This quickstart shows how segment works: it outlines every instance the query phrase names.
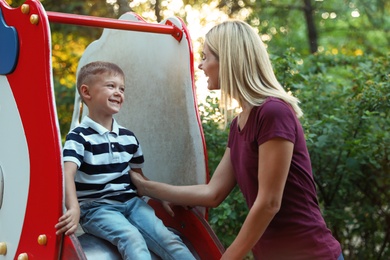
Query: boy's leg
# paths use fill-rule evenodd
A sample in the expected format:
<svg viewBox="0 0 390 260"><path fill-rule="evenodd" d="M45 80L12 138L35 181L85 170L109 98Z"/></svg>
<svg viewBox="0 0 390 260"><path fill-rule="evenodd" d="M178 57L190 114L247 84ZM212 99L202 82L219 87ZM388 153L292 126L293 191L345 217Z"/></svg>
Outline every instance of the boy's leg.
<svg viewBox="0 0 390 260"><path fill-rule="evenodd" d="M122 212L125 210L125 204L106 204L93 202L85 206L81 206L81 214L80 223L85 232L89 233L106 240L117 246L118 250L122 256L123 259L151 259L151 256L144 239L138 228L133 226L125 217Z"/></svg>
<svg viewBox="0 0 390 260"><path fill-rule="evenodd" d="M126 202L128 209L128 218L131 223L136 226L143 236L150 250L165 260L170 259L180 260L195 259L193 255L182 241L179 236L170 231L156 215L152 207L140 198L136 197Z"/></svg>

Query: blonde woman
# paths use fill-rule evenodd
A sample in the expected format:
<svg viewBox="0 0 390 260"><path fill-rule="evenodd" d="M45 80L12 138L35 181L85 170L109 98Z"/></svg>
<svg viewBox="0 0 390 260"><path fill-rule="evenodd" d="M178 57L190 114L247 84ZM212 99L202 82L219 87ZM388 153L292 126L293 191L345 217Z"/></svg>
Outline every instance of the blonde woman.
<svg viewBox="0 0 390 260"><path fill-rule="evenodd" d="M223 254L222 259L242 259L251 249L256 259L343 259L340 244L332 235L321 214L317 199L315 184L313 179L310 160L302 128L298 118L302 115L297 99L286 92L276 79L266 50L261 40L254 30L244 22L236 20L222 23L212 28L206 35L202 61L199 66L208 77L208 89L221 89L221 105L226 117L228 113L227 109L235 98L243 111L232 120L228 142L225 153L208 184L188 186L175 186L146 180L135 172L131 173L140 194L168 201L181 205L216 207L223 201L237 184L245 197L249 212L236 238Z"/></svg>

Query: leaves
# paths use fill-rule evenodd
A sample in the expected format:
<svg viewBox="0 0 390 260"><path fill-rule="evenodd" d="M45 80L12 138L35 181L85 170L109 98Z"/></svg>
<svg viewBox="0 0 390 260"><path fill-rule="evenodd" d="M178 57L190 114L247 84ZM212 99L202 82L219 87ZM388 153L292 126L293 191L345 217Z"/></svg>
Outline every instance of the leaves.
<svg viewBox="0 0 390 260"><path fill-rule="evenodd" d="M302 101L302 107L306 113L303 122L308 138L308 145L311 156L314 175L318 188L319 198L327 221L334 234L342 244L343 248L348 250L348 257L352 259L381 259L390 257L389 242L390 224L388 220L390 216L388 208L388 200L390 196L389 154L390 148L390 106L388 99L390 90L389 75L386 70L389 66L388 58L362 57L352 57L340 55L334 56L314 56L304 61L307 63L299 73L307 74L305 77L307 84L318 82L314 90L307 88L301 88L298 96Z"/></svg>

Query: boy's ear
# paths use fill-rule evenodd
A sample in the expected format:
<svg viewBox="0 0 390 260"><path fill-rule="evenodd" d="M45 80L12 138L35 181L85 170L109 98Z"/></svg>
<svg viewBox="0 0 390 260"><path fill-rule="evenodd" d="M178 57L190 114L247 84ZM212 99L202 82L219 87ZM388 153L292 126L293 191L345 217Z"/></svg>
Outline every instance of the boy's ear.
<svg viewBox="0 0 390 260"><path fill-rule="evenodd" d="M81 96L83 100L87 100L91 98L90 97L89 89L88 85L87 85L84 84L80 86L80 96Z"/></svg>

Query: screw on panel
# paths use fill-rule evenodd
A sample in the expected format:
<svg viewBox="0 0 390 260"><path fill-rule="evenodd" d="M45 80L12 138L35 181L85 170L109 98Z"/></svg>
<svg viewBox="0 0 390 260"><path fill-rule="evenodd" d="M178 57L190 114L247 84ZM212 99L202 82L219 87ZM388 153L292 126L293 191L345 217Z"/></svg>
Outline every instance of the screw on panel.
<svg viewBox="0 0 390 260"><path fill-rule="evenodd" d="M6 255L7 251L7 244L4 242L0 242L0 255Z"/></svg>
<svg viewBox="0 0 390 260"><path fill-rule="evenodd" d="M34 14L30 16L30 23L34 25L38 24L39 20L39 16L36 14Z"/></svg>
<svg viewBox="0 0 390 260"><path fill-rule="evenodd" d="M23 4L21 7L21 12L24 14L28 14L30 10L30 6L27 4Z"/></svg>
<svg viewBox="0 0 390 260"><path fill-rule="evenodd" d="M17 259L18 260L28 260L28 256L27 253L23 253L19 254L19 255Z"/></svg>
<svg viewBox="0 0 390 260"><path fill-rule="evenodd" d="M47 243L47 236L43 234L41 235L39 235L38 238L38 244L42 246L46 245Z"/></svg>

